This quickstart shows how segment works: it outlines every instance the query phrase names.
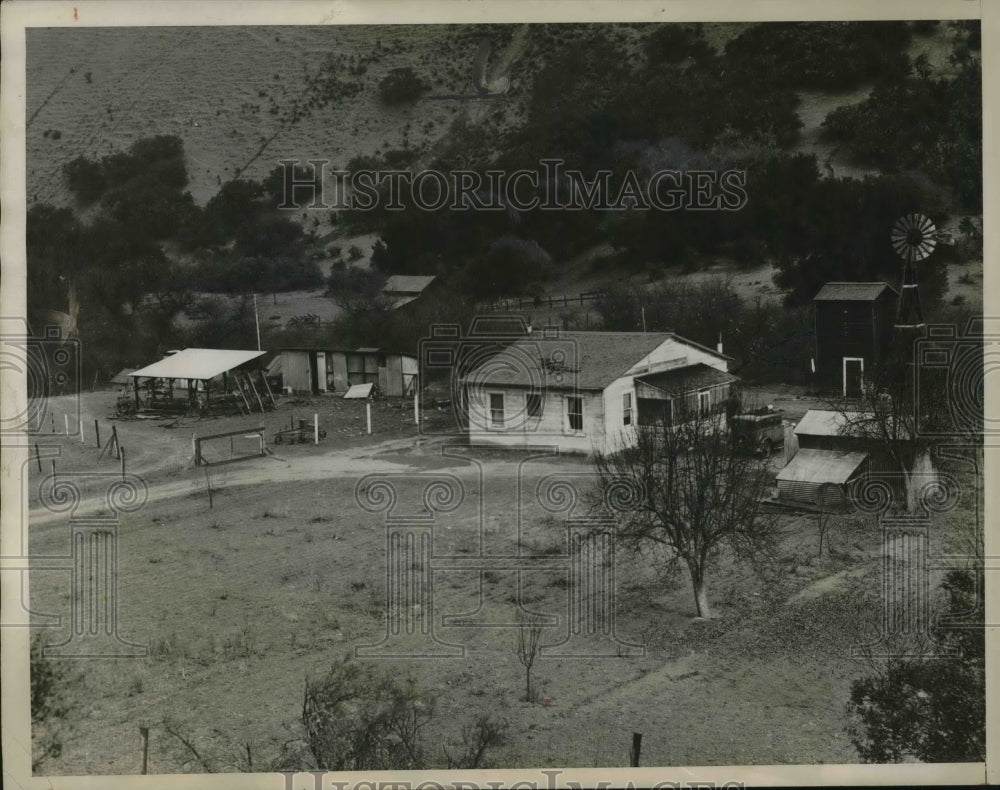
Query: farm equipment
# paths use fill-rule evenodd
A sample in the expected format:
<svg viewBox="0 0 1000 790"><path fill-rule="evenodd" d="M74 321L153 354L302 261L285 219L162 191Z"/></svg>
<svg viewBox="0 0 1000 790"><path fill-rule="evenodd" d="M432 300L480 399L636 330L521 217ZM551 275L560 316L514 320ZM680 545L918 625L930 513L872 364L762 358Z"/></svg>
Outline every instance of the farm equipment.
<svg viewBox="0 0 1000 790"><path fill-rule="evenodd" d="M297 427L281 430L275 433L273 441L274 444L283 444L308 443L314 439L315 431L314 425L306 420L299 419ZM326 438L327 434L325 430L320 429L318 434L320 439Z"/></svg>

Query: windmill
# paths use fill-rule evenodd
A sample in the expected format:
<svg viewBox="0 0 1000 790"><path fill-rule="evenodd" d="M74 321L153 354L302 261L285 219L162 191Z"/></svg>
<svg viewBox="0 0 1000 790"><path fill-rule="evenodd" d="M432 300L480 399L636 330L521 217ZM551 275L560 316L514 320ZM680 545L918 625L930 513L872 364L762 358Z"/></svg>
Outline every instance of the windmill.
<svg viewBox="0 0 1000 790"><path fill-rule="evenodd" d="M921 330L925 325L921 307L915 263L925 259L932 253L937 244L937 230L934 222L924 215L913 213L902 216L894 225L890 235L893 248L904 262L901 292L894 329L899 330Z"/></svg>

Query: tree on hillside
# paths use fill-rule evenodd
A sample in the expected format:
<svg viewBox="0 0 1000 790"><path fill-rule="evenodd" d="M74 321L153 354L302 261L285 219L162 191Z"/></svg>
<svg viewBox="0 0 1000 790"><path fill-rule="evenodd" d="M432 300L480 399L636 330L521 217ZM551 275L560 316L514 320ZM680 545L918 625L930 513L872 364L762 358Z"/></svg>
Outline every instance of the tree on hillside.
<svg viewBox="0 0 1000 790"><path fill-rule="evenodd" d="M379 96L382 102L391 106L414 102L431 87L419 77L411 67L401 67L392 69L387 76L382 79L379 84Z"/></svg>
<svg viewBox="0 0 1000 790"><path fill-rule="evenodd" d="M625 509L610 508L617 521L618 538L625 546L637 552L652 545L663 547L687 569L699 617L710 617L707 583L708 572L725 549L737 556L753 557L771 550L775 536L776 518L764 510L760 501L769 491L770 479L765 461L740 451L721 411L698 413L697 403L678 412L676 402L673 420L662 418L651 424L637 426L637 444L612 455L598 454L594 461L599 479L595 493L598 502L615 501L616 488L623 484L635 493Z"/></svg>
<svg viewBox="0 0 1000 790"><path fill-rule="evenodd" d="M985 632L982 626L983 574L964 570L952 570L941 585L947 600L947 611L957 615L974 612L980 624L955 627L935 626L931 637L941 646L957 648L958 655L941 658L890 658L874 663L874 673L853 682L847 709L850 720L848 729L852 742L863 761L871 763L897 762L914 759L926 762L980 762L985 760Z"/></svg>

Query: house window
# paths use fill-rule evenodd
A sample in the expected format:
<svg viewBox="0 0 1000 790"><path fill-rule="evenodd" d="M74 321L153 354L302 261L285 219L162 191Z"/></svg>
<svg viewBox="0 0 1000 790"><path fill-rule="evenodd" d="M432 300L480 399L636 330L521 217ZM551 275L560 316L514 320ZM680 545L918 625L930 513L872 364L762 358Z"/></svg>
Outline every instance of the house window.
<svg viewBox="0 0 1000 790"><path fill-rule="evenodd" d="M492 427L501 428L504 426L504 398L503 394L493 393L490 396L490 414Z"/></svg>
<svg viewBox="0 0 1000 790"><path fill-rule="evenodd" d="M567 397L566 401L567 405L567 414L569 431L583 431L582 397Z"/></svg>
<svg viewBox="0 0 1000 790"><path fill-rule="evenodd" d="M526 413L528 418L536 418L540 417L542 409L542 401L541 394L532 392L529 392L526 397Z"/></svg>
<svg viewBox="0 0 1000 790"><path fill-rule="evenodd" d="M632 392L627 392L622 395L623 405L623 425L628 426L632 424Z"/></svg>
<svg viewBox="0 0 1000 790"><path fill-rule="evenodd" d="M711 405L710 391L703 391L698 393L699 414L703 416L709 414Z"/></svg>

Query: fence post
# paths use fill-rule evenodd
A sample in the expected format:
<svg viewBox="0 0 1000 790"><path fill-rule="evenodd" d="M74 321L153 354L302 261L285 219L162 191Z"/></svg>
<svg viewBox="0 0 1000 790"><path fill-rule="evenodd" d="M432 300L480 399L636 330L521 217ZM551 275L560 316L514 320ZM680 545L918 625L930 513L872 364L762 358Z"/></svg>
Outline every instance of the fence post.
<svg viewBox="0 0 1000 790"><path fill-rule="evenodd" d="M64 414L64 430L65 436L69 436L68 418L68 414Z"/></svg>
<svg viewBox="0 0 1000 790"><path fill-rule="evenodd" d="M99 420L95 418L94 422L96 441L96 445L99 450L101 447L100 435L99 426Z"/></svg>
<svg viewBox="0 0 1000 790"><path fill-rule="evenodd" d="M85 444L84 427L84 422L81 416L79 420L80 442L81 444Z"/></svg>
<svg viewBox="0 0 1000 790"><path fill-rule="evenodd" d="M640 763L640 752L641 748L642 734L633 732L632 746L630 750L630 757L631 767L639 767Z"/></svg>
<svg viewBox="0 0 1000 790"><path fill-rule="evenodd" d="M318 446L319 440L319 434L318 413L314 413L314 444Z"/></svg>
<svg viewBox="0 0 1000 790"><path fill-rule="evenodd" d="M146 776L148 767L148 745L149 731L148 727L140 727L140 733L143 741L141 774Z"/></svg>
<svg viewBox="0 0 1000 790"><path fill-rule="evenodd" d="M367 434L371 435L371 402L367 400L366 405L366 414Z"/></svg>
<svg viewBox="0 0 1000 790"><path fill-rule="evenodd" d="M121 466L121 472L122 480L124 483L126 474L125 468L126 464L126 460L125 447L118 448L120 452Z"/></svg>

